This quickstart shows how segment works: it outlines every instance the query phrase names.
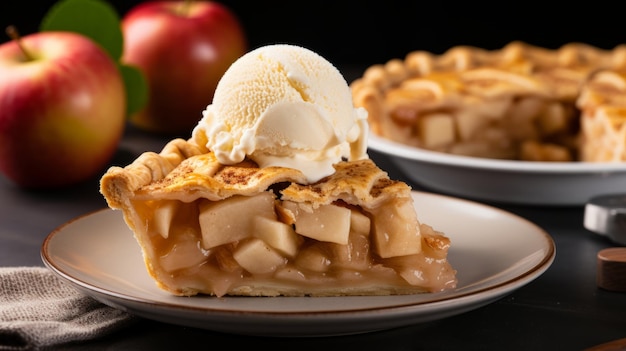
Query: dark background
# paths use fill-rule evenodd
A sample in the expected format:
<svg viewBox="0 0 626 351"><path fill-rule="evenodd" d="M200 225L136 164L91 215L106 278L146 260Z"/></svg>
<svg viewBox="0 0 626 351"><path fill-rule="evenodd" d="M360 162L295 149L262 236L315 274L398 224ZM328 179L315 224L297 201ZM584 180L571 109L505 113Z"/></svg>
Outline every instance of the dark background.
<svg viewBox="0 0 626 351"><path fill-rule="evenodd" d="M338 66L350 65L360 67L375 63L382 63L392 58L402 58L412 50L427 50L438 54L456 45L472 45L490 49L500 48L512 40L519 40L553 49L573 40L609 49L626 42L626 17L617 2L600 1L586 2L531 2L525 1L481 2L467 1L463 2L427 0L417 1L308 1L246 0L232 1L223 0L225 4L238 16L244 25L251 48L272 43L289 43L304 46L316 51ZM0 1L0 29L14 23L23 35L35 32L43 16L56 1L52 0L26 1L4 1ZM109 0L121 16L140 1ZM8 37L0 32L0 42L8 41Z"/></svg>

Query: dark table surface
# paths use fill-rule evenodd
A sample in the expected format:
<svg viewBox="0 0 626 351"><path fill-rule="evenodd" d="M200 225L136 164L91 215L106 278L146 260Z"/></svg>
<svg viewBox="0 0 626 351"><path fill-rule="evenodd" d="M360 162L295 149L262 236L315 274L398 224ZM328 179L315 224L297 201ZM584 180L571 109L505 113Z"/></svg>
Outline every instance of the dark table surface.
<svg viewBox="0 0 626 351"><path fill-rule="evenodd" d="M626 294L599 289L596 284L596 256L599 250L614 245L603 237L587 231L583 226L584 207L540 207L488 203L534 222L551 235L556 245L556 257L550 268L542 275L528 284L489 305L452 317L390 330L349 336L310 338L278 338L231 335L144 319L122 330L80 345L69 345L69 349L132 349L150 350L223 345L230 349L261 348L269 349L316 348L327 350L365 349L390 350L444 350L459 349L482 350L581 350L590 346L626 337ZM0 176L0 266L44 266L40 257L41 245L45 237L57 227L78 216L107 206L98 190L98 178L68 189L49 191L26 191L17 188ZM127 164L144 151L159 151L168 139L146 135L129 128L111 164ZM398 169L382 155L370 151L370 157L393 178L407 181L417 190L430 191L408 181Z"/></svg>

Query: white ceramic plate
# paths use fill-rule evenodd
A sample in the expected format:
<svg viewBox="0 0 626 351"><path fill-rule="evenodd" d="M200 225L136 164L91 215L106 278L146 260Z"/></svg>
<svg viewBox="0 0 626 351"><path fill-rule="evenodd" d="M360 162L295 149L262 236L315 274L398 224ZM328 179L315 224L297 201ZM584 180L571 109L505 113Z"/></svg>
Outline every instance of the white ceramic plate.
<svg viewBox="0 0 626 351"><path fill-rule="evenodd" d="M452 195L478 200L492 201L502 203L551 206L556 205L583 205L594 196L621 192L626 186L626 163L543 162L500 160L461 156L430 151L398 143L370 134L368 147L372 150L388 155L404 174L414 182L427 188Z"/></svg>
<svg viewBox="0 0 626 351"><path fill-rule="evenodd" d="M185 297L172 296L158 288L146 272L138 245L123 220L120 212L107 209L80 217L56 229L44 241L41 252L43 261L52 271L87 294L104 303L140 316L160 321L230 333L271 336L317 336L359 333L392 328L439 319L473 310L496 300L539 277L554 262L555 246L550 236L536 225L511 213L477 203L429 193L414 192L416 207L421 221L445 232L452 240L448 259L457 270L458 288L441 293L398 296L358 297L250 297L235 297L217 298L205 296Z"/></svg>

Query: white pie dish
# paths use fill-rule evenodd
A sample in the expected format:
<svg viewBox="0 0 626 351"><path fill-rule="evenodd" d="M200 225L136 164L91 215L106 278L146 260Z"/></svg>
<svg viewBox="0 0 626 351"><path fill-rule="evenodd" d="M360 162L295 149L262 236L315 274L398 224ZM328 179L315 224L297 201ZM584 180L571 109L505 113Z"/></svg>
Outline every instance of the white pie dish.
<svg viewBox="0 0 626 351"><path fill-rule="evenodd" d="M462 156L431 151L395 142L370 133L368 144L369 149L390 157L391 161L413 182L431 190L475 200L512 204L551 206L582 206L595 196L619 192L623 192L626 187L626 163L550 162L538 162L502 160Z"/></svg>
<svg viewBox="0 0 626 351"><path fill-rule="evenodd" d="M146 272L139 247L123 220L121 212L105 209L74 219L52 232L44 241L41 252L43 263L57 275L88 295L106 304L140 316L164 322L230 333L269 336L319 336L361 333L410 325L448 317L469 311L493 302L536 279L548 269L556 255L554 243L550 236L538 226L514 214L474 202L428 193L412 192L420 220L447 234L452 240L449 256L450 263L458 270L458 288L440 293L394 296L356 297L271 297L232 297L218 298L205 296L177 297L159 289Z"/></svg>

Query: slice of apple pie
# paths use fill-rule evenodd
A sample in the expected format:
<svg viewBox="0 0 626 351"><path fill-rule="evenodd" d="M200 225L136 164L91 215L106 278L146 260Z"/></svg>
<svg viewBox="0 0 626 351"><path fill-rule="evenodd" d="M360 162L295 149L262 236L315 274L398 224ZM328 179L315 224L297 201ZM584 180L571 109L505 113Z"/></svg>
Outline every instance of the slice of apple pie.
<svg viewBox="0 0 626 351"><path fill-rule="evenodd" d="M125 167L111 167L101 179L101 191L111 208L123 210L124 218L140 245L147 270L161 288L177 295L306 296L379 295L435 292L456 287L456 273L447 260L450 238L418 220L409 185L392 180L369 159L336 163L335 173L308 185L304 174L296 169L280 167L260 167L249 159L234 165L221 165L210 150L189 140L173 139L159 153L147 152Z"/></svg>

